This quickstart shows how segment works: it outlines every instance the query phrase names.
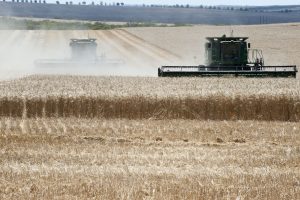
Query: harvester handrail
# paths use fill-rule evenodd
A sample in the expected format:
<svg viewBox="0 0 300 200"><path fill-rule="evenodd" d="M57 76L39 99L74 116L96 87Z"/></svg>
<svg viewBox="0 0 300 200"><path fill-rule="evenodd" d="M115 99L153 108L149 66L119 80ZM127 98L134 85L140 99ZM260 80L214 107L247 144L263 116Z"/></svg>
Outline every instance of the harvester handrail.
<svg viewBox="0 0 300 200"><path fill-rule="evenodd" d="M195 68L200 69L198 68L208 69L206 68L213 69L221 69L232 68L236 68L238 70L253 71L253 69L258 70L269 68L270 69L274 69L275 71L280 68L285 69L293 69L293 71L297 71L296 65L278 66L257 66L259 67L253 66L218 66L205 66L201 65L197 66L191 66L185 65L187 66L182 65L184 66L161 66L161 68L162 70L166 68L172 68L177 69L177 68L182 70L183 69ZM248 68L252 68L251 70L247 70Z"/></svg>

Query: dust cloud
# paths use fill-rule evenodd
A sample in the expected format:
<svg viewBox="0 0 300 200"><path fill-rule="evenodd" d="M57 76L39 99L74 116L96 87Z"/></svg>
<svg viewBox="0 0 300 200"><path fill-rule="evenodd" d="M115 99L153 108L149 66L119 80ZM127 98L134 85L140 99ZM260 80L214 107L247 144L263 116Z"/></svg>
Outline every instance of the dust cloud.
<svg viewBox="0 0 300 200"><path fill-rule="evenodd" d="M10 79L32 74L57 74L80 75L94 75L117 76L157 76L157 68L161 65L173 64L178 59L175 55L160 48L152 45L124 30L95 31L79 30L72 30L68 31L56 30L0 30L0 40L1 44L0 49L0 79ZM95 38L98 45L97 52L98 60L105 62L97 64L77 63L72 63L69 43L71 38L82 39L91 38ZM38 62L49 63L57 63L56 65L48 66L40 66L36 64Z"/></svg>

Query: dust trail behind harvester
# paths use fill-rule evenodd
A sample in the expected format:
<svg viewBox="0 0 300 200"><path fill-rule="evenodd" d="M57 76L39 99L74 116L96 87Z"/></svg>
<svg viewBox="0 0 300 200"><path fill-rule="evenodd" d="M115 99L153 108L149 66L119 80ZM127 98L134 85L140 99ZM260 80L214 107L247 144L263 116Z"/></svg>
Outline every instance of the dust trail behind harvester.
<svg viewBox="0 0 300 200"><path fill-rule="evenodd" d="M2 45L0 47L0 79L14 78L31 74L61 74L84 75L137 76L156 76L157 72L157 67L163 64L170 64L178 62L179 57L172 53L158 47L150 44L143 40L131 34L124 30L94 31L76 30L69 31L47 30L2 30L0 33L0 41ZM95 38L97 43L97 56L109 59L114 59L123 60L122 64L115 66L78 66L74 68L69 66L64 66L52 68L39 68L35 66L35 61L39 59L63 60L67 60L71 58L69 43L72 38L82 39L91 38Z"/></svg>

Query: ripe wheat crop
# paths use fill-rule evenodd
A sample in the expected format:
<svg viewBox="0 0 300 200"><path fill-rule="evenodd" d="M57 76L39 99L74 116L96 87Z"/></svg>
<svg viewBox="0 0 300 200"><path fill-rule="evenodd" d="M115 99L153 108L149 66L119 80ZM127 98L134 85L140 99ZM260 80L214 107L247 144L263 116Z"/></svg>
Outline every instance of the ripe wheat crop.
<svg viewBox="0 0 300 200"><path fill-rule="evenodd" d="M123 77L45 76L31 76L18 80L2 82L0 86L0 115L5 117L69 117L98 118L159 119L201 119L224 120L266 120L299 121L300 117L300 81L292 79L221 79L149 78Z"/></svg>

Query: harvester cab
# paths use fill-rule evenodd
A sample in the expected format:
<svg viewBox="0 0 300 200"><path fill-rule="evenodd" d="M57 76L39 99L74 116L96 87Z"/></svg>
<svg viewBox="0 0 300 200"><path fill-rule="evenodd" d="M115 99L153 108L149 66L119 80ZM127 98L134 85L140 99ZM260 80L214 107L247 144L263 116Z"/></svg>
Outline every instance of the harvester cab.
<svg viewBox="0 0 300 200"><path fill-rule="evenodd" d="M163 66L158 69L158 76L178 76L176 77L185 76L216 76L231 75L238 76L261 77L296 77L297 70L295 66L265 66L262 51L257 49L251 49L251 44L247 42L248 37L226 37L226 34L221 37L206 37L207 41L205 44L205 65L193 66Z"/></svg>
<svg viewBox="0 0 300 200"><path fill-rule="evenodd" d="M206 56L206 63L204 63L208 66L220 65L221 66L238 66L247 65L247 44L246 40L249 38L229 37L224 36L219 38L210 37L206 38L208 41L205 46Z"/></svg>
<svg viewBox="0 0 300 200"><path fill-rule="evenodd" d="M97 46L96 39L71 39L69 46L71 47L71 59L74 60L97 60Z"/></svg>
<svg viewBox="0 0 300 200"><path fill-rule="evenodd" d="M207 37L208 42L205 44L206 60L205 64L208 66L245 66L249 65L256 66L264 66L264 60L262 51L258 49L251 49L251 44L247 42L248 37L228 37L224 36L219 38L217 37Z"/></svg>

